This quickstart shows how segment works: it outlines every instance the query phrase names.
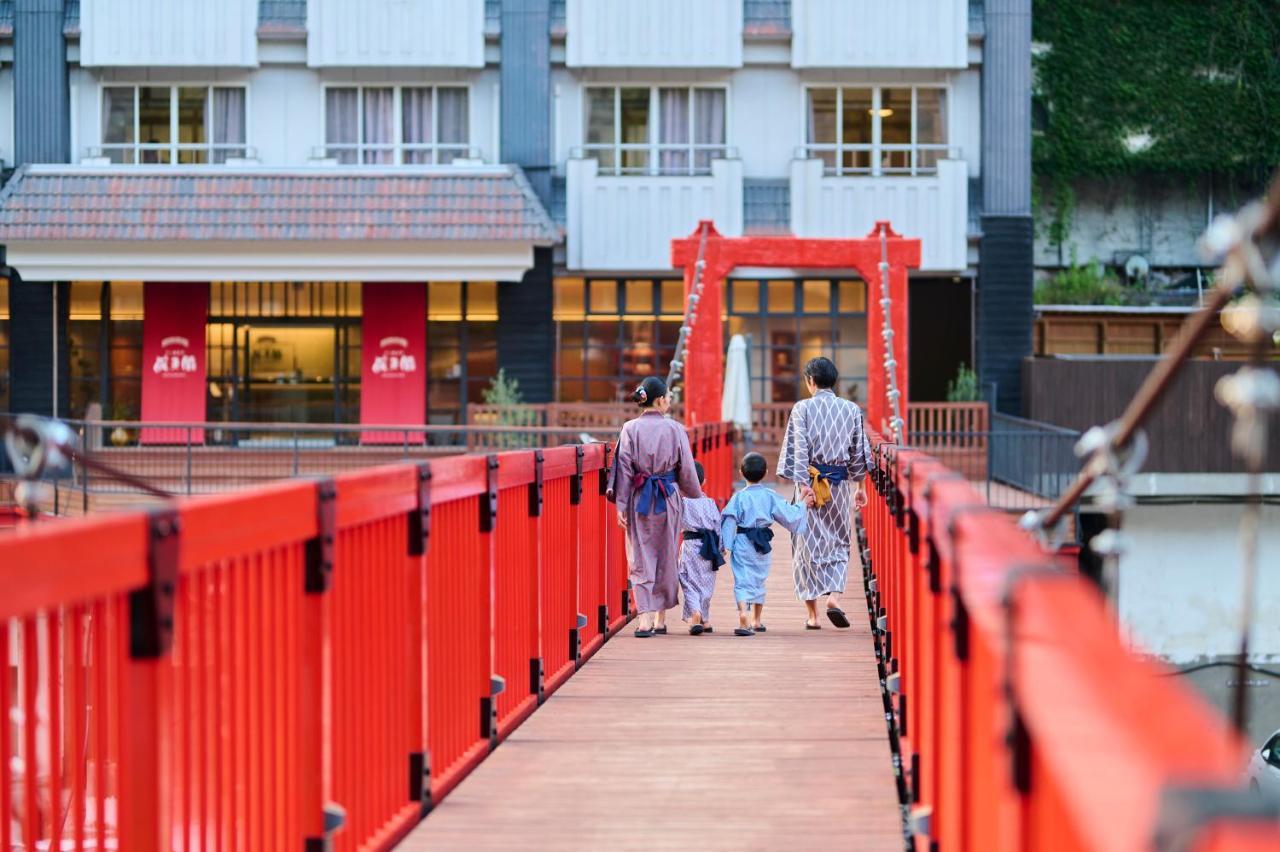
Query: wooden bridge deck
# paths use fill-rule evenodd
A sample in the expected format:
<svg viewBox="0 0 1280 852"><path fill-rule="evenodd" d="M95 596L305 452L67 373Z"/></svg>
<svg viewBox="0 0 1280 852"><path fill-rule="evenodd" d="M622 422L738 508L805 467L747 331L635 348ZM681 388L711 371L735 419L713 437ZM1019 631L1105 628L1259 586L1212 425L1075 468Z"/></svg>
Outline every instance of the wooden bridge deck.
<svg viewBox="0 0 1280 852"><path fill-rule="evenodd" d="M765 614L766 634L735 638L731 572L722 568L712 609L713 635L690 637L675 610L668 636L637 641L627 627L470 775L401 845L401 850L634 850L904 850L902 826L859 570L851 570L847 609L855 626L848 630L804 631L803 608L792 591L789 535L778 534Z"/></svg>

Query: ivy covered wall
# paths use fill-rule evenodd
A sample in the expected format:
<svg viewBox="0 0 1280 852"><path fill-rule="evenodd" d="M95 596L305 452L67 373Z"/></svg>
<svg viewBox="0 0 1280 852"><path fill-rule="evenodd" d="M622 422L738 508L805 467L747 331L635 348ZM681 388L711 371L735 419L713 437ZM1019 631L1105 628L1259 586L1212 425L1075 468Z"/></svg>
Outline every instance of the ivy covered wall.
<svg viewBox="0 0 1280 852"><path fill-rule="evenodd" d="M1109 183L1124 187L1134 209L1124 215L1155 217L1148 230L1160 232L1162 207L1185 223L1188 209L1232 208L1260 191L1280 164L1280 0L1034 0L1034 36L1036 41L1033 163L1037 180L1038 258L1047 259L1058 245L1069 247L1106 228L1104 223L1086 223L1081 233L1077 212L1093 217L1114 212L1113 206L1096 204L1096 189ZM1087 196L1085 210L1077 210L1080 191Z"/></svg>

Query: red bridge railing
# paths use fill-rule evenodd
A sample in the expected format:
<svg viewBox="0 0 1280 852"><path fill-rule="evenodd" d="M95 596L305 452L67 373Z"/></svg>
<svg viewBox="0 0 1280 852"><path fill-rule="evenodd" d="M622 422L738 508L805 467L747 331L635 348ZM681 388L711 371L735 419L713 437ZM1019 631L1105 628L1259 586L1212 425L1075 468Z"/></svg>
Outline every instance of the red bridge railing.
<svg viewBox="0 0 1280 852"><path fill-rule="evenodd" d="M161 511L27 525L0 539L0 850L116 848L140 852L200 849L292 850L320 848L329 835L336 850L390 847L630 618L624 545L603 490L611 449L591 444L399 465L182 502ZM707 469L706 491L723 502L730 495L734 451L730 426L717 424L690 430L695 454Z"/></svg>
<svg viewBox="0 0 1280 852"><path fill-rule="evenodd" d="M864 517L863 547L869 547L868 601L886 693L885 711L902 758L900 794L914 809L917 850L1015 850L1180 850L1194 852L1280 848L1280 824L1259 799L1243 789L1244 748L1223 717L1160 665L1130 653L1103 598L1089 582L1056 561L1001 512L989 508L963 477L922 453L881 443L876 449L875 487Z"/></svg>

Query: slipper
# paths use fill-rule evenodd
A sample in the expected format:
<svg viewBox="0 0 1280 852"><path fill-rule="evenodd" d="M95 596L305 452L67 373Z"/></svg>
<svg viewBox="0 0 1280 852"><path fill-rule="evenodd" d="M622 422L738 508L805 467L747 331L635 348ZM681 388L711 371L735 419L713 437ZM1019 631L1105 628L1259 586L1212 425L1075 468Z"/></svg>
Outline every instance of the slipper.
<svg viewBox="0 0 1280 852"><path fill-rule="evenodd" d="M667 626L663 626L659 627L655 627L652 632L656 635L667 635L668 631Z"/></svg>
<svg viewBox="0 0 1280 852"><path fill-rule="evenodd" d="M690 626L689 631L690 635L697 636L702 634L705 630L704 626L701 624L695 624Z"/></svg>
<svg viewBox="0 0 1280 852"><path fill-rule="evenodd" d="M702 625L704 626L704 630L703 632L708 634L713 632L713 627L709 625Z"/></svg>
<svg viewBox="0 0 1280 852"><path fill-rule="evenodd" d="M823 628L820 624L810 624L807 622L805 622L805 630L819 630Z"/></svg>
<svg viewBox="0 0 1280 852"><path fill-rule="evenodd" d="M735 636L743 636L745 637L754 635L754 631L749 628L745 628L739 627L740 628L735 628L734 633Z"/></svg>
<svg viewBox="0 0 1280 852"><path fill-rule="evenodd" d="M837 627L842 629L849 628L851 625L845 613L840 609L836 607L828 607L826 613L830 621Z"/></svg>
<svg viewBox="0 0 1280 852"><path fill-rule="evenodd" d="M634 633L636 638L649 638L654 635L652 630L648 630L637 628Z"/></svg>
<svg viewBox="0 0 1280 852"><path fill-rule="evenodd" d="M754 632L760 633L767 632L767 627L762 624L752 628Z"/></svg>

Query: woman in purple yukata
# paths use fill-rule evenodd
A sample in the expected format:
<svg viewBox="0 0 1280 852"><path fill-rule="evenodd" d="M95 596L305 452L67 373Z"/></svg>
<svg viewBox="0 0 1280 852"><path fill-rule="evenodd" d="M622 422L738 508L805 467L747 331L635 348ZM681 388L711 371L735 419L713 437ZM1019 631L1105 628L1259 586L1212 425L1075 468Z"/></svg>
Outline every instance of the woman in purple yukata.
<svg viewBox="0 0 1280 852"><path fill-rule="evenodd" d="M639 385L631 396L643 410L641 415L623 425L617 447L617 473L614 485L618 523L627 531L630 547L629 577L639 613L639 625L634 634L640 638L666 633L665 612L677 605L680 541L683 528L681 495L691 498L703 497L685 427L665 416L670 404L664 380L650 376Z"/></svg>

